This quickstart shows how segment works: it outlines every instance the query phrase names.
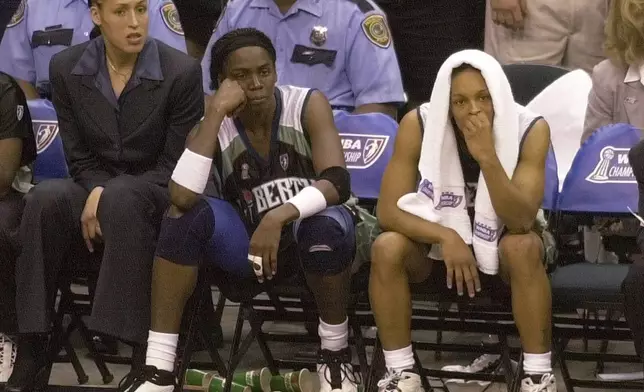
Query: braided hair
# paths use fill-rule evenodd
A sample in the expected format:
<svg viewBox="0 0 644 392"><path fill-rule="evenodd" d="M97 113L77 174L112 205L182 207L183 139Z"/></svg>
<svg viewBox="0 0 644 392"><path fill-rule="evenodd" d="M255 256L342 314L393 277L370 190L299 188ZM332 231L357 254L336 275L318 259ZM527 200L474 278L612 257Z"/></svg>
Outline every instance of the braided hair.
<svg viewBox="0 0 644 392"><path fill-rule="evenodd" d="M218 39L214 44L211 51L211 63L210 67L211 87L214 90L218 88L219 84L218 76L223 73L228 59L231 53L241 48L254 46L264 48L268 53L274 65L276 58L276 51L270 39L262 32L253 28L241 28L230 31Z"/></svg>

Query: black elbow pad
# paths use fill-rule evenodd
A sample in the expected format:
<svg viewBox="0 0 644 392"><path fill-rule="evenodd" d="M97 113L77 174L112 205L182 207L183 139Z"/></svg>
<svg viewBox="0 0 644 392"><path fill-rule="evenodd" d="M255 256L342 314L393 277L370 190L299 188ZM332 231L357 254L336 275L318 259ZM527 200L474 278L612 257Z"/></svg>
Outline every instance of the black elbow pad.
<svg viewBox="0 0 644 392"><path fill-rule="evenodd" d="M321 172L319 176L319 180L323 179L328 181L332 183L336 189L338 193L339 197L339 203L344 203L350 198L351 194L350 174L345 168L338 166L333 166L328 168Z"/></svg>

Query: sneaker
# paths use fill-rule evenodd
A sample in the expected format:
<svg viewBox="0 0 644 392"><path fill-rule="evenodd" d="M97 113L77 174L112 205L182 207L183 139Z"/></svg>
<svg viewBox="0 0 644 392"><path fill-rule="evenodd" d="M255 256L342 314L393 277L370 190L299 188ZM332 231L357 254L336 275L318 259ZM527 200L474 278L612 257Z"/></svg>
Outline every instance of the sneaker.
<svg viewBox="0 0 644 392"><path fill-rule="evenodd" d="M470 365L449 365L445 366L440 370L452 372L458 372L474 374L480 373L489 374L498 374L502 368L500 355L494 354L484 354L476 358ZM445 383L452 383L463 384L476 383L481 386L486 386L491 383L488 381L456 379L447 379Z"/></svg>
<svg viewBox="0 0 644 392"><path fill-rule="evenodd" d="M14 342L7 336L3 334L0 334L0 382L7 382L13 370L14 365L16 356L16 346Z"/></svg>
<svg viewBox="0 0 644 392"><path fill-rule="evenodd" d="M351 363L351 353L348 347L339 351L333 351L322 349L319 352L319 357L317 367L317 371L320 383L320 392L342 391L343 392L358 392L359 376L354 373Z"/></svg>
<svg viewBox="0 0 644 392"><path fill-rule="evenodd" d="M423 388L421 383L421 379L419 375L411 371L407 370L400 372L396 372L391 369L388 369L386 374L378 383L378 392L423 392Z"/></svg>
<svg viewBox="0 0 644 392"><path fill-rule="evenodd" d="M544 374L539 378L534 376L530 376L523 379L521 383L521 387L520 392L557 392L557 388L555 376L552 374Z"/></svg>
<svg viewBox="0 0 644 392"><path fill-rule="evenodd" d="M173 392L178 384L173 373L165 370L158 369L154 366L145 365L142 369L137 370L133 370L120 381L117 390L121 392Z"/></svg>

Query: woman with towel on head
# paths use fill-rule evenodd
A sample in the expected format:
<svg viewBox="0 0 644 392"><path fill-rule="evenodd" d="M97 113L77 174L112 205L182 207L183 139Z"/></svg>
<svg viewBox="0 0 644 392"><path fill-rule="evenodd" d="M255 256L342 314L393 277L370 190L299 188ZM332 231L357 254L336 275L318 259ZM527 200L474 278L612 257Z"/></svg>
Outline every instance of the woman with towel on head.
<svg viewBox="0 0 644 392"><path fill-rule="evenodd" d="M545 163L550 143L550 130L544 119L514 102L509 83L499 63L489 55L477 50L464 50L449 57L439 71L430 102L407 114L400 124L395 143L394 153L385 171L377 211L378 220L384 231L373 243L370 298L385 356L387 375L378 383L381 391L418 391L422 389L411 349L410 322L411 308L409 282L434 284L453 292L454 285L459 296L466 292L470 297L501 282L497 275L510 286L514 316L525 354L521 392L555 392L556 384L551 365L551 293L545 268L543 242L535 221L544 193Z"/></svg>

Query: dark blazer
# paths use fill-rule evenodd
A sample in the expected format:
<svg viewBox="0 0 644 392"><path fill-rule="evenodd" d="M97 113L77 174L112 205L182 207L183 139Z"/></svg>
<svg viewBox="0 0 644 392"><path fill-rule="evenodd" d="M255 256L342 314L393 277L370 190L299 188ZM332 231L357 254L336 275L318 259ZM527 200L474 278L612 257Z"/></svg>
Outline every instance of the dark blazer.
<svg viewBox="0 0 644 392"><path fill-rule="evenodd" d="M52 101L58 116L59 127L71 176L82 186L89 191L98 186L102 186L111 178L125 174L132 175L161 186L167 186L172 171L184 149L186 137L195 124L202 118L204 109L204 94L202 88L200 63L188 56L154 39L148 39L139 57L131 78L118 100L112 89L105 61L103 37L99 37L88 42L68 48L53 56L50 63L50 77L52 89Z"/></svg>

